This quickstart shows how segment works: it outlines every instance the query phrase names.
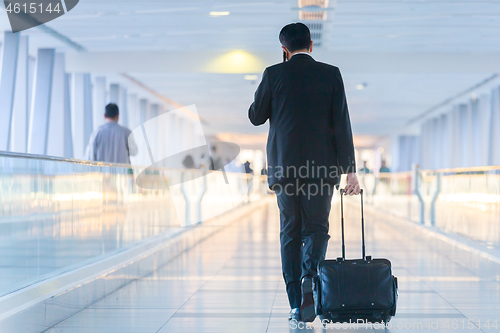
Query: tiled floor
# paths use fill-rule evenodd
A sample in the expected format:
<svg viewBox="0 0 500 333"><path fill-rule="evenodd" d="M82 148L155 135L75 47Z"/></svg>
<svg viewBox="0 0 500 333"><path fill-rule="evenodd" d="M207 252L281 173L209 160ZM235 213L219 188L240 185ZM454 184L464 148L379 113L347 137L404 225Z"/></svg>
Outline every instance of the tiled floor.
<svg viewBox="0 0 500 333"><path fill-rule="evenodd" d="M383 331L383 328L334 326L323 329L317 319L312 329L290 328L287 319L289 308L280 269L278 208L274 203L236 222L159 270L152 276L134 282L63 322L49 332L114 332L118 333L131 332L149 333L230 332L269 333L292 332L364 332ZM453 253L435 253L428 249L424 240L407 235L404 230L398 230L381 221L374 220L367 214L366 221L367 252L375 257L387 257L392 261L394 274L398 276L400 289L397 315L386 332L500 332L500 282L496 279L480 277L475 271L454 262ZM349 217L346 222L347 257L360 257L358 212L348 207L345 212ZM340 253L339 234L338 203L332 206L331 225L331 238L328 257L335 258Z"/></svg>

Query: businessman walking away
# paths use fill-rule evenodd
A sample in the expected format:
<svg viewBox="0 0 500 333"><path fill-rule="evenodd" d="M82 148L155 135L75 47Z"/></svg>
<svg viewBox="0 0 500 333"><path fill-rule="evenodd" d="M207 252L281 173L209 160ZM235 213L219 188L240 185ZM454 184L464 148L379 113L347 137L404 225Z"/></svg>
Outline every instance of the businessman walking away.
<svg viewBox="0 0 500 333"><path fill-rule="evenodd" d="M347 174L346 195L360 194L360 189L356 174L353 139L342 77L337 67L315 61L311 56L313 45L308 27L301 23L294 23L286 26L281 30L279 38L282 45L284 62L267 68L263 73L262 80L255 94L255 100L249 110L249 119L255 126L262 125L269 119L270 127L267 145L269 187L276 192L280 215L281 230L280 235L282 268L291 310L289 318L309 322L315 319L312 282L317 273L317 264L325 258L329 236L329 216L334 186L338 187L341 174Z"/></svg>

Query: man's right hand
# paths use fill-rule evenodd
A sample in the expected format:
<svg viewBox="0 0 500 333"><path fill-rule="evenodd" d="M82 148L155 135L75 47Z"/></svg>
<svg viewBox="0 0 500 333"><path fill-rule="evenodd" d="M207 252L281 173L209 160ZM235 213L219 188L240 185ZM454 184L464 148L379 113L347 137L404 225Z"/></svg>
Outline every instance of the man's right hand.
<svg viewBox="0 0 500 333"><path fill-rule="evenodd" d="M347 176L347 184L345 188L345 194L351 196L360 194L361 190L356 174L357 173L348 173Z"/></svg>

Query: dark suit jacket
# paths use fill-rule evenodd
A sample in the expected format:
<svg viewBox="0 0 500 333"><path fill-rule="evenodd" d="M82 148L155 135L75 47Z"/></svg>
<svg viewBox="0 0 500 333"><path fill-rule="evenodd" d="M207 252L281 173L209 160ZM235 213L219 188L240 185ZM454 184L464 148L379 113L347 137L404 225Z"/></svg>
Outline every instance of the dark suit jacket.
<svg viewBox="0 0 500 333"><path fill-rule="evenodd" d="M312 57L306 54L296 54L287 62L268 67L263 74L262 80L255 94L255 100L249 110L249 120L256 126L264 124L269 118L270 128L267 146L268 166L268 180L271 188L278 182L295 178L324 179L331 182L338 183L341 174L355 172L355 162L353 141L343 81L338 68L330 65L315 61Z"/></svg>

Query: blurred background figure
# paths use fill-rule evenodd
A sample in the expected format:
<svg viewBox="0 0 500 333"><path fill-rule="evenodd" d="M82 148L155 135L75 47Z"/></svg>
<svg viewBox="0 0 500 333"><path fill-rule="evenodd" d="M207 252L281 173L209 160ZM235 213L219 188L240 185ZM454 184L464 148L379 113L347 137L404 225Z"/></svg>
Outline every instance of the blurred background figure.
<svg viewBox="0 0 500 333"><path fill-rule="evenodd" d="M119 116L119 107L115 104L111 103L105 106L105 112L104 116L105 120L105 124L101 126L91 135L90 140L85 153L85 159L92 161L96 161L112 163L117 163L130 164L130 156L134 156L139 152L129 129L118 124Z"/></svg>
<svg viewBox="0 0 500 333"><path fill-rule="evenodd" d="M224 166L222 159L218 154L217 152L217 148L214 144L211 148L210 165L210 169L213 170L221 170Z"/></svg>
<svg viewBox="0 0 500 333"><path fill-rule="evenodd" d="M253 174L253 170L250 166L251 164L248 160L244 163L245 173L249 174Z"/></svg>
<svg viewBox="0 0 500 333"><path fill-rule="evenodd" d="M391 170L387 167L386 162L385 160L382 160L380 169L380 173L389 173L390 171Z"/></svg>
<svg viewBox="0 0 500 333"><path fill-rule="evenodd" d="M363 161L363 166L359 171L359 172L367 174L371 172L370 171L368 167L367 166L367 161Z"/></svg>
<svg viewBox="0 0 500 333"><path fill-rule="evenodd" d="M187 155L184 159L182 163L185 168L190 169L195 169L196 167L192 156L191 155Z"/></svg>

